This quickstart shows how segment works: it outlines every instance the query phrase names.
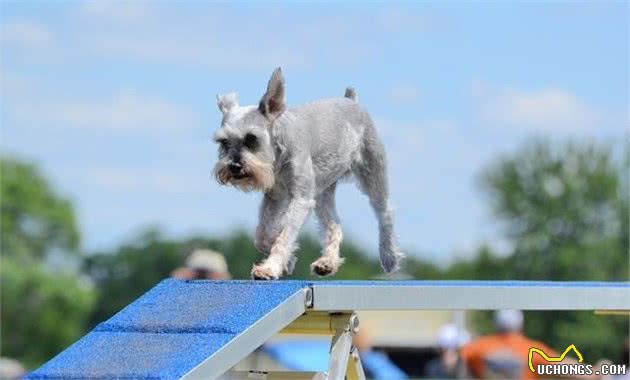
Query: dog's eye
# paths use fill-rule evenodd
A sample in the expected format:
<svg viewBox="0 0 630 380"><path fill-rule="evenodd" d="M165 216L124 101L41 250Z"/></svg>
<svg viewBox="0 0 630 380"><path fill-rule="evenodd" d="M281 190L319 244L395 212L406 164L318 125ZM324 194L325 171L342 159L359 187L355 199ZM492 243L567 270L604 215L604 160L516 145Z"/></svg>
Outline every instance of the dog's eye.
<svg viewBox="0 0 630 380"><path fill-rule="evenodd" d="M216 142L223 148L227 147L228 141L227 139L217 139Z"/></svg>
<svg viewBox="0 0 630 380"><path fill-rule="evenodd" d="M257 148L258 144L258 140L256 136L250 133L246 135L243 142L246 147L251 150L255 150Z"/></svg>

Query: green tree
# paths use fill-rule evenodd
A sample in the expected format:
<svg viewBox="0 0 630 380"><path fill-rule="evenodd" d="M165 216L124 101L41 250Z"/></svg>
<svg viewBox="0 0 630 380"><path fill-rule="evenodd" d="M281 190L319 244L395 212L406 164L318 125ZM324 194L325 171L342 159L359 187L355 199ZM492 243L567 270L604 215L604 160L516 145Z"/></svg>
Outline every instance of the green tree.
<svg viewBox="0 0 630 380"><path fill-rule="evenodd" d="M514 154L504 157L485 171L481 179L483 188L489 195L493 212L505 229L505 236L514 249L504 268L498 267L494 278L541 280L628 280L629 271L628 262L628 191L627 187L628 159L620 160L612 147L604 144L571 142L559 146L540 140L527 144ZM588 358L613 357L628 331L628 318L599 316L582 312L531 312L526 314L526 330L530 335L544 340L559 350L574 342Z"/></svg>
<svg viewBox="0 0 630 380"><path fill-rule="evenodd" d="M2 237L0 245L0 249L4 257L17 257L24 258L45 259L50 252L60 252L77 255L79 247L79 233L77 228L74 210L69 200L58 195L35 165L19 161L13 158L3 157L0 161L0 174L3 178L0 182L0 218Z"/></svg>
<svg viewBox="0 0 630 380"><path fill-rule="evenodd" d="M461 259L454 262L445 270L443 275L445 279L464 279L487 280L509 280L511 273L509 269L513 262L512 257L499 257L493 253L490 247L484 245L479 248L473 258L467 259Z"/></svg>
<svg viewBox="0 0 630 380"><path fill-rule="evenodd" d="M85 281L80 281L75 275L60 273L52 273L38 263L26 265L11 258L1 260L0 280L2 303L0 314L2 322L2 344L1 348L3 356L16 358L28 367L35 368L58 353L84 334L86 326L86 318L93 304L94 296L92 289Z"/></svg>
<svg viewBox="0 0 630 380"><path fill-rule="evenodd" d="M2 257L0 288L0 316L2 323L0 349L3 355L15 358L32 367L38 365L60 351L84 333L86 319L94 299L92 288L69 268L79 258L79 237L73 208L70 202L56 193L42 174L35 166L12 158L1 158L0 163L1 184L0 189L0 246ZM66 263L63 271L60 266L53 267L49 263Z"/></svg>

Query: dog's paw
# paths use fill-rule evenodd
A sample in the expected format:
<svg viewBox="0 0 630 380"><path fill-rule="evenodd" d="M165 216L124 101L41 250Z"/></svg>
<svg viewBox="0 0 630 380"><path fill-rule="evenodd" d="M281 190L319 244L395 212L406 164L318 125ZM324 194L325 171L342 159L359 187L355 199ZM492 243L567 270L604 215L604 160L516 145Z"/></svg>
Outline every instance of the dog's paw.
<svg viewBox="0 0 630 380"><path fill-rule="evenodd" d="M385 251L381 251L380 257L381 265L383 269L386 273L392 273L398 271L400 268L400 261L404 258L404 254L403 254L396 249L393 249Z"/></svg>
<svg viewBox="0 0 630 380"><path fill-rule="evenodd" d="M251 272L252 279L257 280L275 280L279 278L280 273L279 273L268 266L264 265L255 265Z"/></svg>
<svg viewBox="0 0 630 380"><path fill-rule="evenodd" d="M325 276L334 275L337 271L343 260L334 260L329 257L323 256L311 264L311 273L318 276Z"/></svg>

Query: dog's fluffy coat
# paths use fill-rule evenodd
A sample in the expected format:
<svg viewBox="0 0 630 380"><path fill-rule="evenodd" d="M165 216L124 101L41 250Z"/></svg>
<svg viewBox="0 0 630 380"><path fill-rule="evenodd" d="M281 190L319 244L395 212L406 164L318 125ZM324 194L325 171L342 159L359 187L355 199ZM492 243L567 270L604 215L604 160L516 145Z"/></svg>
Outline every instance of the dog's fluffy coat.
<svg viewBox="0 0 630 380"><path fill-rule="evenodd" d="M219 147L219 160L215 167L215 175L219 183L234 186L244 191L260 190L265 194L260 208L255 247L267 257L263 262L253 267L252 276L256 279L277 279L285 272L291 272L295 263L294 251L298 234L310 211L314 209L322 228L324 249L321 257L311 265L311 271L320 276L335 274L343 260L339 256L342 233L335 207L335 188L339 179L354 176L359 188L368 196L379 222L379 246L381 263L386 273L396 270L402 257L395 243L392 212L389 205L385 153L369 114L358 104L355 89L347 88L345 97L321 100L286 110L284 80L279 67L273 73L265 93L258 106L239 106L237 94L218 96L218 105L223 115L222 126L214 135Z"/></svg>

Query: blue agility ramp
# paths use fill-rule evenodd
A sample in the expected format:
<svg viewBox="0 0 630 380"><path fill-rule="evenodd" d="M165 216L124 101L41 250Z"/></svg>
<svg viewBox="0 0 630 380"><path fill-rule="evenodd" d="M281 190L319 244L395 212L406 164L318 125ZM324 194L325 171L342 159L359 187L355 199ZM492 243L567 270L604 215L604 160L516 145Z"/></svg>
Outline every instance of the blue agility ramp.
<svg viewBox="0 0 630 380"><path fill-rule="evenodd" d="M226 344L236 339L247 330L258 323L265 324L258 337L250 337L246 334L248 346L254 349L275 333L303 314L305 308L304 293L309 284L302 282L232 282L186 281L169 279L164 281L107 321L97 326L94 330L27 377L37 379L179 379L206 359L213 356L229 356L221 359L229 361L231 352L225 352ZM281 310L276 310L280 304L284 306ZM216 368L225 372L228 368ZM237 351L238 360L242 356Z"/></svg>
<svg viewBox="0 0 630 380"><path fill-rule="evenodd" d="M352 334L358 326L354 310L439 310L456 309L469 310L514 308L528 310L630 310L630 282L438 281L326 281L318 282L296 281L191 281L168 279L158 285L30 375L30 379L209 379L220 376L278 332L329 333L334 336L328 378L361 378L360 368L351 369L350 364L359 364L351 345Z"/></svg>

